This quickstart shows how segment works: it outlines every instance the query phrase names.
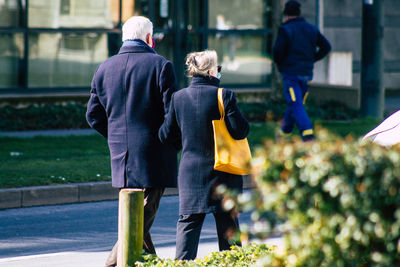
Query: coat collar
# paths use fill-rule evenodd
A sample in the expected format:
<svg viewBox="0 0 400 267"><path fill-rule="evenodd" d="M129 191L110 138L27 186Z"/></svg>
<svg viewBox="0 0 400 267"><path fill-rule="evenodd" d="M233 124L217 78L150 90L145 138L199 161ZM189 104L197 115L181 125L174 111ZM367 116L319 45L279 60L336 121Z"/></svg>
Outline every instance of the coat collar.
<svg viewBox="0 0 400 267"><path fill-rule="evenodd" d="M220 83L220 81L218 78L211 76L207 75L207 76L200 75L196 75L192 78L191 85L210 85L214 86L219 87Z"/></svg>
<svg viewBox="0 0 400 267"><path fill-rule="evenodd" d="M134 40L129 40L125 41L119 51L119 54L128 53L151 53L156 54L155 50L150 47L144 42L142 40L136 39Z"/></svg>
<svg viewBox="0 0 400 267"><path fill-rule="evenodd" d="M297 18L293 18L289 20L282 24L284 25L294 22L304 21L306 20L302 17L295 17Z"/></svg>

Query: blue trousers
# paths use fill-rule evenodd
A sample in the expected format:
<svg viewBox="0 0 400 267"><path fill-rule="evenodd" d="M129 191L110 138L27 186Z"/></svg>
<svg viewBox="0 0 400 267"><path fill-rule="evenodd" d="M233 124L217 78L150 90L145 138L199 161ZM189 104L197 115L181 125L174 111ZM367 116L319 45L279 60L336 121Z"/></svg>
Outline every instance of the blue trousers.
<svg viewBox="0 0 400 267"><path fill-rule="evenodd" d="M177 225L176 248L176 258L182 260L192 260L196 258L201 230L206 215L205 213L180 215ZM230 214L229 212L217 212L213 214L215 219L217 231L219 248L220 251L225 250L229 250L231 246L228 235L238 231L239 227L238 219Z"/></svg>
<svg viewBox="0 0 400 267"><path fill-rule="evenodd" d="M284 88L284 96L286 100L287 108L283 120L282 124L281 129L284 134L290 134L293 130L295 125L297 125L300 131L300 134L303 140L313 139L313 133L312 124L304 108L305 101L308 95L308 83L313 77L306 76L292 75L282 74Z"/></svg>

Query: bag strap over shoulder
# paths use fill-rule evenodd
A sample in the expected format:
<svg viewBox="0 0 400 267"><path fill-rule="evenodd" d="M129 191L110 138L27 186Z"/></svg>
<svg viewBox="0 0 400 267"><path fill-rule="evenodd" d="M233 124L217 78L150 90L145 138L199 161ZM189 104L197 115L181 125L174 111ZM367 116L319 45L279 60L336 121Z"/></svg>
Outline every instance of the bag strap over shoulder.
<svg viewBox="0 0 400 267"><path fill-rule="evenodd" d="M223 99L223 88L218 88L218 106L221 118L222 121L224 118L225 113Z"/></svg>

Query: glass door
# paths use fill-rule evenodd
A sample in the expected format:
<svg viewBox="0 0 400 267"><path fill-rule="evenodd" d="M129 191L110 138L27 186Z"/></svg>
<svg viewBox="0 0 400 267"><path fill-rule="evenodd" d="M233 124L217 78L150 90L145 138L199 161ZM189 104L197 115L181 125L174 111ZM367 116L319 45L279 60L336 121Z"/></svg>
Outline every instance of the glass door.
<svg viewBox="0 0 400 267"><path fill-rule="evenodd" d="M173 63L179 87L180 88L184 87L184 82L182 66L182 54L184 54L185 46L183 42L185 34L184 27L184 23L182 20L185 12L186 0L134 0L135 13L131 15L142 15L148 17L153 23L154 30L155 50L161 55Z"/></svg>
<svg viewBox="0 0 400 267"><path fill-rule="evenodd" d="M0 90L2 91L8 89L16 89L24 86L23 81L25 77L24 65L23 63L25 51L24 48L24 21L25 3L20 0L2 0L0 3Z"/></svg>
<svg viewBox="0 0 400 267"><path fill-rule="evenodd" d="M268 28L267 22L269 6L266 0L208 0L208 48L216 50L218 54L220 63L223 68L221 81L226 86L230 86L234 88L260 86L268 84L271 72L272 61L268 51L268 41L270 38L270 32Z"/></svg>

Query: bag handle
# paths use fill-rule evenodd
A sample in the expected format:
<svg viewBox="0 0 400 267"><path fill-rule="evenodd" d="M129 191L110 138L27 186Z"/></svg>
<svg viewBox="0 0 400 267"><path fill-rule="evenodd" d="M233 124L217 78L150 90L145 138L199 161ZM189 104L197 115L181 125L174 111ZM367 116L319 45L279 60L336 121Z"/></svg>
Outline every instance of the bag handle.
<svg viewBox="0 0 400 267"><path fill-rule="evenodd" d="M222 91L223 93L223 88L218 88L218 106L221 118L222 121L224 118L225 113L223 99Z"/></svg>

